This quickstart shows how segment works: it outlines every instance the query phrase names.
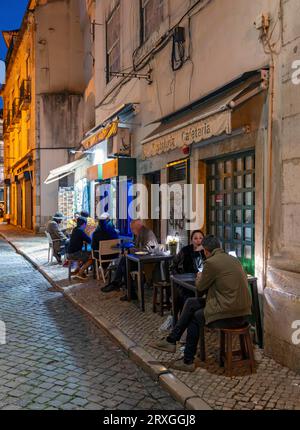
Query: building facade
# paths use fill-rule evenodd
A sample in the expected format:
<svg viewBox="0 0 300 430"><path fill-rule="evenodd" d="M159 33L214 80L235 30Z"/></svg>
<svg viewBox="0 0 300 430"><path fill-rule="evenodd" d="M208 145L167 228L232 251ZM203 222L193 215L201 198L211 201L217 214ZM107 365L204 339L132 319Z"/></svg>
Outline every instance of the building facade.
<svg viewBox="0 0 300 430"><path fill-rule="evenodd" d="M3 132L3 124L2 113L0 110L0 212L2 213L2 217L4 214L4 151Z"/></svg>
<svg viewBox="0 0 300 430"><path fill-rule="evenodd" d="M300 8L298 0L153 0L50 1L32 2L20 32L6 35L10 48L7 61L7 82L3 91L4 101L5 176L10 182L10 211L13 224L26 225L27 204L22 201L32 187L33 226L37 231L57 208L57 191L72 182L77 201L85 201L92 216L98 216L107 206L101 195L101 185L108 185L106 198L112 205L112 216L124 236L130 235L129 217L122 223L120 214L127 211L129 186L135 182L144 184L150 192L153 185L179 185L180 191L187 184L202 184L203 195L199 228L218 236L227 251L234 251L248 273L257 276L264 322L264 350L281 363L299 371L300 351L295 332L300 324L299 253L300 239L299 216L300 209L298 124L300 105L299 41L300 29L297 19ZM188 218L176 220L174 214L183 196L175 192L166 199L144 202L150 210L142 217L164 244L168 236L177 235L182 246L189 241ZM22 82L29 80L31 89L30 100L17 109L16 100L21 100ZM163 220L162 211L166 205L172 215ZM78 148L74 160L69 157L69 148Z"/></svg>
<svg viewBox="0 0 300 430"><path fill-rule="evenodd" d="M6 199L9 203L7 210L12 224L37 232L43 230L50 217L57 211L59 182L48 185L43 184L50 170L70 161L70 149L77 147L83 133L84 97L85 88L84 63L84 45L83 34L81 30L79 2L63 0L53 1L30 1L19 32L3 32L8 48L6 63L6 82L1 94L4 100L4 124Z"/></svg>
<svg viewBox="0 0 300 430"><path fill-rule="evenodd" d="M235 251L249 274L254 274L258 279L264 317L265 350L279 361L299 371L300 348L293 340L293 330L300 314L300 293L298 285L298 252L300 240L298 232L298 194L296 190L298 173L297 130L300 87L291 84L292 60L297 60L299 29L295 20L300 6L296 0L281 1L255 0L251 2L230 0L223 2L214 0L190 1L137 0L107 1L96 1L95 58L95 95L96 127L82 143L82 149L101 148L106 157L110 139L104 139L114 121L118 121L118 127L129 129L131 144L131 156L137 163L136 179L149 187L153 184L200 183L204 188L204 221L198 227L218 236L227 251ZM173 220L152 220L149 216L144 219L155 231L163 244L168 236L177 233L182 245L188 241L188 233L184 222ZM99 166L108 160L100 157L90 177L94 187L105 180ZM170 198L171 211L178 203L176 195ZM92 200L98 200L92 190Z"/></svg>

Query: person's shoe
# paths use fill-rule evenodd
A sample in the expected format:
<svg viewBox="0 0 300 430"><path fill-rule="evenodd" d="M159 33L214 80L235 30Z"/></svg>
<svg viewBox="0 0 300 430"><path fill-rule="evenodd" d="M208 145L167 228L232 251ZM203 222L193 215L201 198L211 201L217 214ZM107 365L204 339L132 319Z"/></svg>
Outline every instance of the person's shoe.
<svg viewBox="0 0 300 430"><path fill-rule="evenodd" d="M81 274L79 273L75 275L74 278L82 280L86 280L87 278L88 277L84 274Z"/></svg>
<svg viewBox="0 0 300 430"><path fill-rule="evenodd" d="M151 343L149 346L155 349L171 353L175 353L176 351L176 344L173 344L169 342L164 338L156 342Z"/></svg>
<svg viewBox="0 0 300 430"><path fill-rule="evenodd" d="M101 288L101 291L104 293L108 293L110 292L119 290L119 287L113 284L109 284Z"/></svg>
<svg viewBox="0 0 300 430"><path fill-rule="evenodd" d="M185 363L183 358L173 362L170 364L170 368L181 371L186 372L194 372L196 367L194 363L189 364Z"/></svg>

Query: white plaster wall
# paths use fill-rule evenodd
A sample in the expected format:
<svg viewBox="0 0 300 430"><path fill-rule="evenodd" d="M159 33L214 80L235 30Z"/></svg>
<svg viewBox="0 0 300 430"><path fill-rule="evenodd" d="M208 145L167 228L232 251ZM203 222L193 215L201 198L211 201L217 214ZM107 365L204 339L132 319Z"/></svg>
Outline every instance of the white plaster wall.
<svg viewBox="0 0 300 430"><path fill-rule="evenodd" d="M96 116L97 122L101 122L117 106L126 102L135 102L139 101L142 105L141 121L143 125L179 109L206 94L230 81L239 75L247 71L265 66L269 61L259 40L259 33L252 24L259 13L263 11L269 12L275 20L277 16L279 2L275 0L254 0L250 2L246 0L212 0L208 6L191 18L191 28L192 44L189 44L188 29L188 19L183 20L181 25L185 27L187 40L186 47L190 46L191 60L186 63L180 71L173 72L170 65L171 57L171 42L161 51L157 54L150 64L153 71L153 84L149 86L145 81L133 79L124 87L108 98L97 110ZM121 0L121 47L122 53L121 60L122 68L126 69L132 66L132 52L139 47L139 15L138 0ZM103 99L122 78L114 78L107 86L105 72L106 63L105 52L105 26L98 28L96 35L96 107ZM177 22L184 14L191 2L179 0L166 1L166 19L161 28L161 32ZM105 23L115 4L115 1L96 1L96 22ZM146 73L147 67L139 72Z"/></svg>
<svg viewBox="0 0 300 430"><path fill-rule="evenodd" d="M49 174L49 171L68 163L68 152L64 150L55 150L55 156L53 156L53 151L49 150L45 150L41 152L40 160L41 174L41 223L43 227L49 218L58 210L58 181L48 185L44 184L45 180Z"/></svg>
<svg viewBox="0 0 300 430"><path fill-rule="evenodd" d="M84 81L83 60L84 54L83 39L80 24L80 19L77 1L71 0L57 0L55 1L48 1L37 8L35 13L36 21L36 57L37 79L37 93L61 92L82 93L84 90Z"/></svg>

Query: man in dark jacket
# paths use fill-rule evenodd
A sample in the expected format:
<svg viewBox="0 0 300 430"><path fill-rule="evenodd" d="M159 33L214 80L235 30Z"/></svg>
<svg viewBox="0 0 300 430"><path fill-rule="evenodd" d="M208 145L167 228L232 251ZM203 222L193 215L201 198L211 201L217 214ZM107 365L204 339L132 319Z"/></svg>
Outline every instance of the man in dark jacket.
<svg viewBox="0 0 300 430"><path fill-rule="evenodd" d="M194 359L200 334L200 328L207 324L213 328L224 328L241 327L248 323L248 315L251 315L251 297L248 288L248 284L247 277L241 264L238 259L227 254L221 248L219 240L213 236L208 236L203 239L202 245L207 259L204 263L204 268L203 273L199 273L197 277L196 284L197 290L200 296L205 294L207 295L205 307L201 298L190 298L186 302L181 315L175 327L167 338L153 344L152 347L161 350L174 353L176 350L176 344L180 339L185 330L187 329L187 336L184 354L184 358L176 361L172 365L173 369L185 371L195 371Z"/></svg>
<svg viewBox="0 0 300 430"><path fill-rule="evenodd" d="M97 256L98 255L100 242L119 239L119 235L114 226L110 220L110 217L108 213L103 213L100 217L99 221L98 226L92 236L92 248ZM118 250L115 254L107 255L105 256L107 260L115 259L120 255Z"/></svg>
<svg viewBox="0 0 300 430"><path fill-rule="evenodd" d="M46 230L50 235L52 240L53 240L53 254L59 264L62 262L61 257L61 256L64 251L65 244L67 240L67 238L61 230L60 225L64 217L62 213L56 212L52 219L52 220L49 221L47 225Z"/></svg>
<svg viewBox="0 0 300 430"><path fill-rule="evenodd" d="M83 248L84 244L91 244L91 239L84 231L86 227L87 223L86 218L78 217L77 222L77 226L73 229L68 247L68 254L67 256L69 260L77 260L82 262L83 264L80 269L76 277L80 279L85 279L86 276L84 274L85 270L91 265L93 264L93 260L92 260L88 251L84 251Z"/></svg>

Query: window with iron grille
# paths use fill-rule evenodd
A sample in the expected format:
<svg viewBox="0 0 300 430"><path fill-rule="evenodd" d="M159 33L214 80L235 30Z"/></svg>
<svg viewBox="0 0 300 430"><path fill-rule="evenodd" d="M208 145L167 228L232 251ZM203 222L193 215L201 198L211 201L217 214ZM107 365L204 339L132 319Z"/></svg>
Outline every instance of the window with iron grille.
<svg viewBox="0 0 300 430"><path fill-rule="evenodd" d="M162 0L141 0L141 41L143 44L147 40L152 33L158 29L164 17L163 11L163 7L164 1Z"/></svg>
<svg viewBox="0 0 300 430"><path fill-rule="evenodd" d="M107 75L107 82L109 82L112 77L111 72L120 72L120 3L114 10L110 17L106 23L106 39Z"/></svg>

